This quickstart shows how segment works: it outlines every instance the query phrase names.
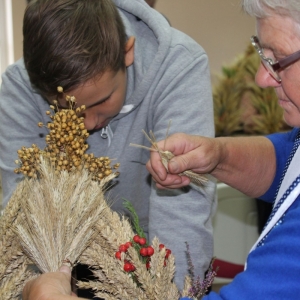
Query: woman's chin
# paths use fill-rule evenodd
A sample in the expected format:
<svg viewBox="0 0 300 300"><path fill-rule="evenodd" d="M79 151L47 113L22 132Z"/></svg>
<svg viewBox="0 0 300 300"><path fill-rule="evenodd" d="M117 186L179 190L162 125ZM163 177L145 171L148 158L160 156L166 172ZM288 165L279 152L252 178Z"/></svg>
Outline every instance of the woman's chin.
<svg viewBox="0 0 300 300"><path fill-rule="evenodd" d="M284 112L283 117L284 120L286 124L292 127L300 127L300 113L294 114L296 113L292 114L289 113L285 112Z"/></svg>

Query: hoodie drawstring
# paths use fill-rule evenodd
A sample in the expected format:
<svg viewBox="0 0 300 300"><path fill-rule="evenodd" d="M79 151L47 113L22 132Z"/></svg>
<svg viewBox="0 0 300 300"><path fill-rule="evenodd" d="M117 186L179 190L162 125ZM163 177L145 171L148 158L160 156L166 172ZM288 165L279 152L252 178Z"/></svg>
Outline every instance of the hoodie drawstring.
<svg viewBox="0 0 300 300"><path fill-rule="evenodd" d="M101 137L104 139L108 139L108 147L110 146L113 135L113 132L110 126L111 125L108 125L104 128L102 128Z"/></svg>
<svg viewBox="0 0 300 300"><path fill-rule="evenodd" d="M107 126L104 128L102 128L101 136L104 140L105 139L108 137Z"/></svg>

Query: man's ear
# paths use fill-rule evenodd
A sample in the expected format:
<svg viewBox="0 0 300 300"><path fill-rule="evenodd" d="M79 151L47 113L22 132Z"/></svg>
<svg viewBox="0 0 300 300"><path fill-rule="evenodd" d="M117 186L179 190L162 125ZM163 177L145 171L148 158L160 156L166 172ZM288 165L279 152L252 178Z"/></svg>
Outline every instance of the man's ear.
<svg viewBox="0 0 300 300"><path fill-rule="evenodd" d="M125 63L126 67L128 67L133 63L134 59L134 48L135 38L134 36L130 36L125 45Z"/></svg>

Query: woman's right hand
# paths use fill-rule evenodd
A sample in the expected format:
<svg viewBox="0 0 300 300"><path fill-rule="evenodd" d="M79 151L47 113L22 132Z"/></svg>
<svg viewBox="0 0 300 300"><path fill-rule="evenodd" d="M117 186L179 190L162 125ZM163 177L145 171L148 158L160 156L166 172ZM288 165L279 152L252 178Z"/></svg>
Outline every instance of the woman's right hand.
<svg viewBox="0 0 300 300"><path fill-rule="evenodd" d="M190 170L199 174L210 174L216 167L218 165L221 158L221 151L217 139L191 135L189 135L182 133L177 133L168 137L166 141L162 141L158 142L158 146L160 149L169 151L175 155L168 163L168 173L162 163L158 152L151 151L150 159L146 166L156 183L158 188L179 188L188 185L190 182L189 177L177 175L187 170ZM164 145L166 149L162 149Z"/></svg>

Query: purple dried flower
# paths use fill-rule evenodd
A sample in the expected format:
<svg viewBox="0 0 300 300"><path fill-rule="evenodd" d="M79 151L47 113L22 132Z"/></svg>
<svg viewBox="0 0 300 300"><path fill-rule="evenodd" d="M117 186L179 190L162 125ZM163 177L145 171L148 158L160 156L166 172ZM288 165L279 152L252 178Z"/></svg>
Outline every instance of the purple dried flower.
<svg viewBox="0 0 300 300"><path fill-rule="evenodd" d="M188 296L194 299L200 300L207 292L209 288L212 284L216 275L216 271L213 270L213 263L215 258L212 259L209 266L208 270L203 281L202 282L200 276L198 276L195 280L194 267L194 266L192 262L191 255L189 249L189 244L186 242L187 251L186 251L188 262L188 270L192 281L191 284L191 288L189 289Z"/></svg>

